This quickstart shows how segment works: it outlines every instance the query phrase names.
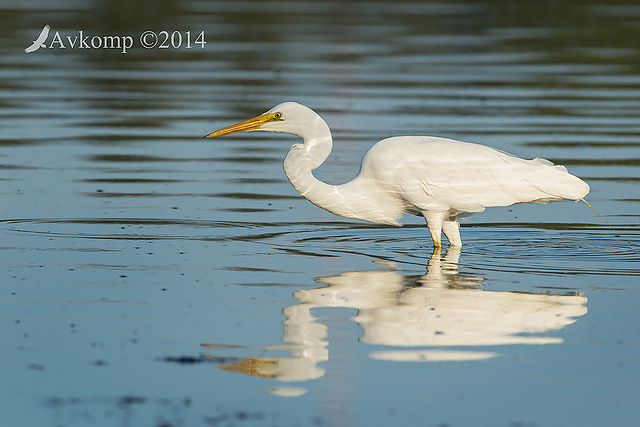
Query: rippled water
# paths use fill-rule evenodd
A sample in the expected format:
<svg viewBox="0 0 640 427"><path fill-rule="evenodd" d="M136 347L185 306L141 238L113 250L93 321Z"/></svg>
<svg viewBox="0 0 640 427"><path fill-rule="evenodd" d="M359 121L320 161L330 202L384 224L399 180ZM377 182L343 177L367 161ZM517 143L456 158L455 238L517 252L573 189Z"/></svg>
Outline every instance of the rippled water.
<svg viewBox="0 0 640 427"><path fill-rule="evenodd" d="M0 261L2 265L0 411L8 425L279 425L490 425L495 426L634 425L640 405L639 378L640 178L640 8L632 2L562 1L541 4L510 2L203 2L116 3L112 2L0 3L0 89ZM543 157L562 164L592 185L588 200L611 224L611 228L582 202L493 208L463 220L461 232L465 247L435 252L422 220L405 216L403 229L343 219L314 207L295 192L282 172L282 160L294 136L252 133L206 142L200 138L214 129L252 117L287 99L309 105L326 119L334 134L335 150L316 176L331 183L346 182L356 174L361 156L374 142L391 135L429 134L488 144L526 158ZM75 34L140 36L146 30L206 33L206 48L144 49L138 43L124 55L117 50L47 47L26 55L24 50L47 23L64 38Z"/></svg>

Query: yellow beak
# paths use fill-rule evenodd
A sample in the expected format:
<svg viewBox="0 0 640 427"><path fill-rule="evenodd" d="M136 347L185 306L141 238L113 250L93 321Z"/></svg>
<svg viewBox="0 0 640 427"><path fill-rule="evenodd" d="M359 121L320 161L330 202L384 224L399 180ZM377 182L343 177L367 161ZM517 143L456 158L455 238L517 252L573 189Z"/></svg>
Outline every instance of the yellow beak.
<svg viewBox="0 0 640 427"><path fill-rule="evenodd" d="M251 119L226 127L210 133L203 138L212 138L242 132L255 130L259 129L262 125L266 123L274 120L274 113L266 113Z"/></svg>

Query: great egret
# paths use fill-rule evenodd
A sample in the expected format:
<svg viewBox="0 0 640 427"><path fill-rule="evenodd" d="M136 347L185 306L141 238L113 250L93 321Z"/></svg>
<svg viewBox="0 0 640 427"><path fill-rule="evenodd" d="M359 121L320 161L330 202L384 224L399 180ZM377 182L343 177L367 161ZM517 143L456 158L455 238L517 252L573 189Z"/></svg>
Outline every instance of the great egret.
<svg viewBox="0 0 640 427"><path fill-rule="evenodd" d="M284 171L291 183L300 194L315 205L335 214L372 222L400 226L398 219L405 213L414 214L425 218L435 246L440 248L442 231L451 245L461 246L457 216L462 213L483 211L486 207L503 206L526 202L544 203L566 199L582 200L589 191L589 185L569 173L564 166L556 165L545 159L526 160L487 146L431 136L404 136L387 138L375 144L363 157L359 174L350 182L340 185L330 185L315 178L311 172L326 160L332 149L332 137L329 127L321 117L308 107L292 102L285 102L254 118L214 131L204 137L209 138L247 131L264 131L290 133L303 138L303 144L293 144L284 161Z"/></svg>

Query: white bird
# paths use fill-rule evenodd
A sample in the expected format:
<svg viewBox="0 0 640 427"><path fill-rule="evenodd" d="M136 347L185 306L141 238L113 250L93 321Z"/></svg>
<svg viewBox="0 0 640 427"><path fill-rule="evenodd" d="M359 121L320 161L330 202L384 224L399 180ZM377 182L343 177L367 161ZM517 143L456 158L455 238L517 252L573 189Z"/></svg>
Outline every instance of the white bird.
<svg viewBox="0 0 640 427"><path fill-rule="evenodd" d="M46 48L46 45L44 43L47 39L50 29L50 25L46 24L43 28L39 36L34 40L32 44L25 49L25 53L31 53L38 50L40 48Z"/></svg>
<svg viewBox="0 0 640 427"><path fill-rule="evenodd" d="M461 246L457 216L462 213L479 212L490 206L506 206L525 202L544 203L567 199L582 200L589 191L588 184L567 172L566 168L543 159L526 160L487 146L431 136L404 136L387 138L375 144L363 157L359 174L351 181L341 185L330 185L315 178L312 172L328 158L332 149L332 137L329 127L321 117L308 107L292 102L285 102L254 118L210 133L204 137L208 138L248 131L265 131L290 133L303 138L303 144L293 144L284 161L284 171L291 183L300 194L312 203L337 215L378 223L400 226L398 219L405 213L424 216L435 246L440 248L442 231L451 245Z"/></svg>

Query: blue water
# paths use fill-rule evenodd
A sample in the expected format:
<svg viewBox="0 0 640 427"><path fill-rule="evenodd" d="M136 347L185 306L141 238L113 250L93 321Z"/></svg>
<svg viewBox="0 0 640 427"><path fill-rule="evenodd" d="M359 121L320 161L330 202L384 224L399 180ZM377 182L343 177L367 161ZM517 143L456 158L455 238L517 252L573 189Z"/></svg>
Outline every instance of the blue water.
<svg viewBox="0 0 640 427"><path fill-rule="evenodd" d="M640 120L639 7L622 2L556 2L534 6L509 2L442 3L424 2L173 2L116 4L104 2L0 3L0 83L0 257L1 271L0 411L4 424L20 426L254 426L375 426L398 425L455 426L632 426L640 414L639 367L640 239ZM360 158L373 143L390 135L430 134L487 144L526 158L543 157L564 165L591 185L588 201L611 223L611 228L585 204L572 202L492 208L462 221L463 250L434 251L422 219L405 216L403 229L339 218L310 204L295 192L282 172L282 160L295 136L253 133L211 141L201 140L210 131L254 116L285 100L299 101L319 112L333 129L335 151L315 175L333 184L347 181L356 175ZM53 34L75 37L81 29L85 35L131 35L137 43L124 55L119 49L50 47ZM138 39L147 30L207 35L205 46L144 49ZM24 50L48 23L52 26L47 46L27 55Z"/></svg>

